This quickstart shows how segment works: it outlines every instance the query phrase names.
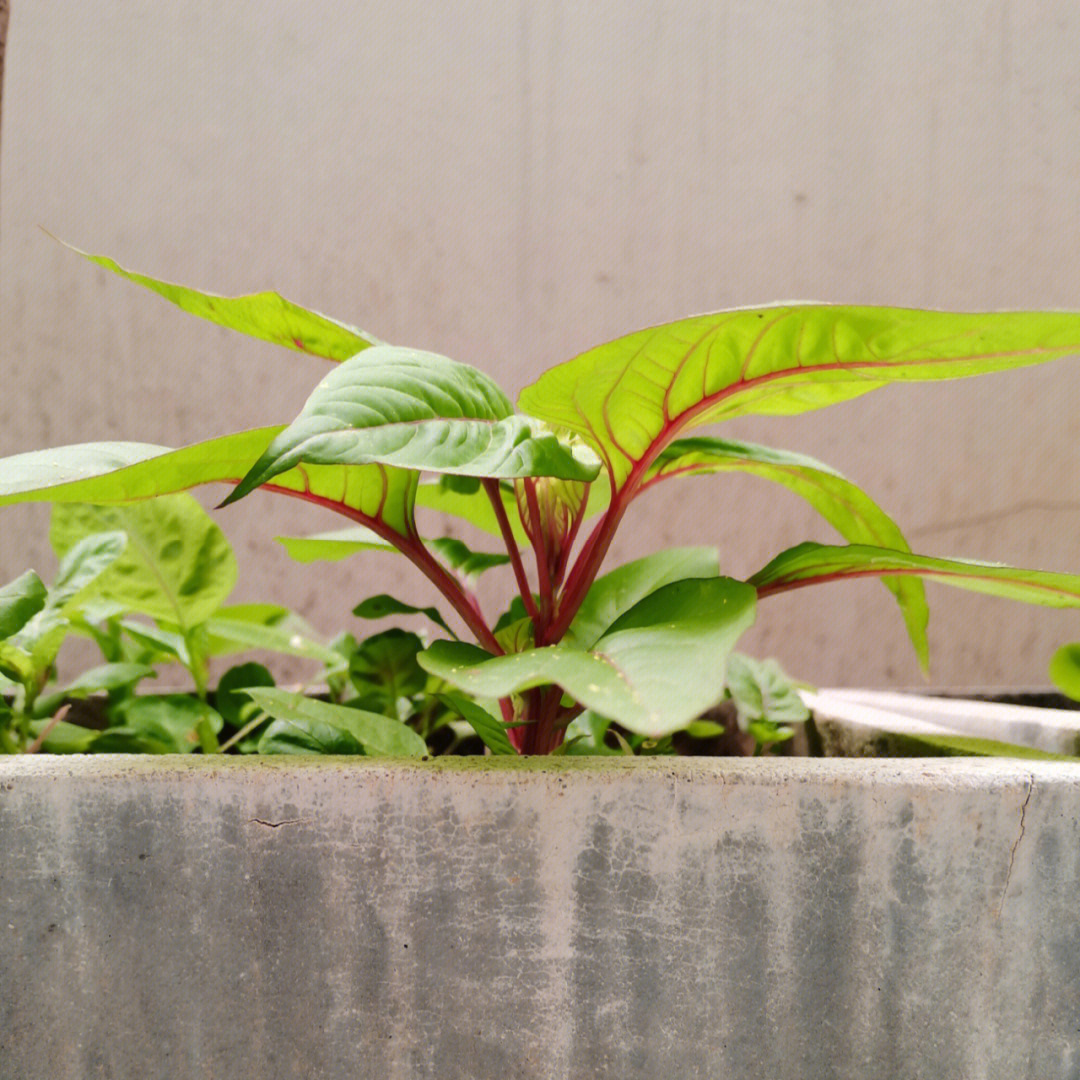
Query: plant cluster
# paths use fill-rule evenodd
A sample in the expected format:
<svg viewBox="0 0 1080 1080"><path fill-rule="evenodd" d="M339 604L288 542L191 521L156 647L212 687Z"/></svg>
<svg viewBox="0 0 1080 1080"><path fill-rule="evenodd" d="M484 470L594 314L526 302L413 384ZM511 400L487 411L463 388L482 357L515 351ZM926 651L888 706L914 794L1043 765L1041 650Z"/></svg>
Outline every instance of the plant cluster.
<svg viewBox="0 0 1080 1080"><path fill-rule="evenodd" d="M324 721L365 752L420 752L439 727L464 720L494 751L549 754L568 743L605 747L613 722L629 737L653 747L693 725L727 693L741 700L740 714L765 743L784 733L766 707L753 710L780 676L733 653L762 601L787 590L851 578L880 577L898 605L919 660L927 665L927 606L921 578L1032 603L1080 607L1080 577L914 554L894 521L862 490L826 465L800 454L696 433L698 429L744 415L791 415L842 402L897 381L950 379L1013 368L1080 352L1080 314L1053 312L966 314L889 308L794 304L719 312L642 330L590 350L547 371L512 403L489 376L440 355L392 345L267 292L228 299L137 275L100 256L87 257L206 319L335 363L290 424L233 434L174 450L132 443L100 443L33 452L0 461L0 502L51 501L71 514L52 530L65 559L76 549L75 534L129 538L89 585L131 578L132 539L122 519L143 501L211 483L232 484L225 506L259 489L295 497L339 513L352 524L344 531L282 541L294 559L334 559L371 549L397 551L428 578L472 641L461 640L454 622L436 608L423 609L440 636L429 645L401 630L360 644L350 638L336 648L353 680L376 648L397 674L390 683L359 684L348 717L335 702L301 702L268 685L249 689L250 700L281 724L304 709L310 727ZM745 472L776 483L806 499L838 532L846 544L803 543L781 553L744 582L721 574L715 548L665 550L601 574L614 534L638 499L657 485L718 472ZM22 715L35 716L59 617L97 637L109 664L146 665L164 652L188 666L199 689L203 660L229 638L220 620L245 625L246 643L275 624L216 610L225 594L191 611L142 609L156 621L152 629L131 627L136 597L113 597L103 616L69 618L65 566L51 593L34 578L12 583L7 611L34 612L5 643L0 662L19 687ZM497 619L482 611L474 587L476 574L507 566L517 592ZM476 553L421 520L432 511L456 517L489 534L502 550ZM358 615L417 611L383 595L360 605ZM193 730L205 750L217 740L213 718Z"/></svg>

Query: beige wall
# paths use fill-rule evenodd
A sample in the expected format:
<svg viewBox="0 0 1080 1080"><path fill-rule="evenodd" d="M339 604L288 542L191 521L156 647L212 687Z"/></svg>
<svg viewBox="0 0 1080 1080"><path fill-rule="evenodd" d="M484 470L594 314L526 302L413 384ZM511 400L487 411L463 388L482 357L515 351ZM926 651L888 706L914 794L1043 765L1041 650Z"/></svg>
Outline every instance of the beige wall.
<svg viewBox="0 0 1080 1080"><path fill-rule="evenodd" d="M151 273L228 293L267 287L366 327L387 340L431 348L483 367L515 392L546 364L620 332L692 312L789 297L938 307L1080 307L1080 9L1073 2L685 2L679 3L303 2L43 4L14 3L4 97L0 232L0 453L110 437L179 444L245 427L289 420L322 371L317 362L229 335L79 261L37 227ZM1080 571L1080 478L1077 474L1079 360L945 387L898 388L798 420L736 421L728 432L810 452L858 479L906 526L915 549ZM869 583L798 593L764 606L751 642L811 681L873 684L917 682L917 669L885 590ZM750 481L716 479L653 494L627 522L617 560L671 542L719 542L729 571L746 575L785 545L831 535L794 497ZM1041 683L1054 646L1080 634L1080 615L1031 609L931 587L933 675L937 684ZM258 495L219 516L242 557L238 598L275 598L302 608L326 631L340 627L354 598L400 570L386 558L317 570L291 565L269 537L333 527L331 519ZM45 510L18 507L0 512L0 582L30 565L49 570Z"/></svg>

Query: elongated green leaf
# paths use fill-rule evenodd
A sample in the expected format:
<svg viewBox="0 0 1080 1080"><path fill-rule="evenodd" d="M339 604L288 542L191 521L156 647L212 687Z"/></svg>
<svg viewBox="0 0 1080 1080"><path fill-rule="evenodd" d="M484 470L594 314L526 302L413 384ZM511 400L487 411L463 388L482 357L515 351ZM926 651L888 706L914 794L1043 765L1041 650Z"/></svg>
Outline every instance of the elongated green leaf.
<svg viewBox="0 0 1080 1080"><path fill-rule="evenodd" d="M416 732L399 721L378 714L327 703L275 688L250 688L247 693L258 706L275 718L260 740L259 752L358 753L391 756L422 756L428 752L425 742Z"/></svg>
<svg viewBox="0 0 1080 1080"><path fill-rule="evenodd" d="M229 297L203 292L153 278L125 269L109 257L90 254L73 247L78 254L124 278L152 290L187 312L233 330L292 349L337 361L345 360L379 341L370 335L316 312L302 308L272 291Z"/></svg>
<svg viewBox="0 0 1080 1080"><path fill-rule="evenodd" d="M474 551L461 540L451 537L437 537L426 541L427 545L438 554L443 562L466 579L472 580L489 569L508 564L510 560L509 556L501 553L479 552Z"/></svg>
<svg viewBox="0 0 1080 1080"><path fill-rule="evenodd" d="M728 471L744 472L781 484L807 501L850 543L871 545L901 551L911 550L897 524L863 491L830 467L808 456L744 442L698 437L678 440L666 447L646 474L646 485L665 478ZM922 582L916 578L883 578L883 583L896 598L923 669L928 665L928 644L926 631L929 613Z"/></svg>
<svg viewBox="0 0 1080 1080"><path fill-rule="evenodd" d="M511 477L543 474L591 481L599 466L585 446L571 448L534 420L512 413L509 402L493 381L477 370L435 354L382 345L339 366L318 384L295 421L276 438L225 502L232 502L297 464L354 465L377 463L404 468L470 476Z"/></svg>
<svg viewBox="0 0 1080 1080"><path fill-rule="evenodd" d="M0 640L10 638L27 624L31 618L45 607L47 592L41 580L33 570L28 570L17 579L0 588Z"/></svg>
<svg viewBox="0 0 1080 1080"><path fill-rule="evenodd" d="M57 722L50 719L41 719L30 722L31 733L35 740L45 734L40 748L45 752L52 754L75 753L84 753L90 750L93 744L101 733L63 720Z"/></svg>
<svg viewBox="0 0 1080 1080"><path fill-rule="evenodd" d="M817 305L782 305L718 312L646 329L594 348L550 370L520 394L521 410L580 435L602 456L618 489L639 462L650 460L669 441L687 429L747 414L791 415L848 400L892 382L947 379L1022 366L1080 352L1080 314L1045 312L966 314L888 308Z"/></svg>
<svg viewBox="0 0 1080 1080"><path fill-rule="evenodd" d="M337 666L341 659L339 654L293 626L290 620L285 620L280 623L262 623L245 619L236 619L221 615L214 615L205 622L209 655L223 655L247 649L259 649L312 659Z"/></svg>
<svg viewBox="0 0 1080 1080"><path fill-rule="evenodd" d="M291 558L299 562L336 561L364 551L380 551L393 552L397 550L371 530L360 525L303 537L276 537L276 541L282 544ZM509 563L509 556L497 553L475 552L457 538L444 537L426 540L425 544L440 557L443 563L467 578L472 578L489 569Z"/></svg>
<svg viewBox="0 0 1080 1080"><path fill-rule="evenodd" d="M902 574L928 577L953 586L1028 603L1054 607L1080 607L1080 576L1015 568L1004 565L965 560L937 558L865 546L831 546L804 542L782 553L748 580L762 597L805 585L865 577Z"/></svg>
<svg viewBox="0 0 1080 1080"><path fill-rule="evenodd" d="M0 460L0 504L22 502L120 504L186 490L207 483L234 483L250 469L282 427L271 427L237 433L174 450L146 444L124 443L83 444L27 453ZM306 465L276 475L272 488L322 504L354 511L402 536L409 535L418 473L382 465L354 466Z"/></svg>
<svg viewBox="0 0 1080 1080"><path fill-rule="evenodd" d="M435 607L417 607L403 602L387 594L379 594L364 600L353 609L353 614L364 619L375 620L398 614L422 614L452 636L456 636Z"/></svg>
<svg viewBox="0 0 1080 1080"><path fill-rule="evenodd" d="M505 723L494 716L477 703L458 694L441 694L436 696L439 702L462 717L469 725L493 755L504 756L516 756L517 752L511 744L507 735Z"/></svg>
<svg viewBox="0 0 1080 1080"><path fill-rule="evenodd" d="M152 678L156 674L153 668L143 664L127 663L108 663L84 671L62 689L38 698L34 706L34 715L41 717L52 716L67 699L83 699L93 694L131 687L144 678Z"/></svg>
<svg viewBox="0 0 1080 1080"><path fill-rule="evenodd" d="M500 698L543 684L556 683L577 701L639 733L657 737L680 729L720 699L724 683L725 657L754 619L754 591L728 578L681 580L661 587L623 614L589 651L563 644L496 657L464 643L436 642L418 658L426 670L474 696Z"/></svg>
<svg viewBox="0 0 1080 1080"><path fill-rule="evenodd" d="M570 627L568 643L583 648L591 648L617 619L651 593L665 585L687 578L715 578L719 576L719 551L713 547L689 547L661 551L623 565L597 579L589 590Z"/></svg>
<svg viewBox="0 0 1080 1080"><path fill-rule="evenodd" d="M182 493L126 505L98 506L83 504L54 505L50 528L50 540L59 557L64 555L84 536L109 530L127 534L127 548L93 584L93 597L189 630L218 610L235 585L238 570L234 553L223 532L192 496Z"/></svg>

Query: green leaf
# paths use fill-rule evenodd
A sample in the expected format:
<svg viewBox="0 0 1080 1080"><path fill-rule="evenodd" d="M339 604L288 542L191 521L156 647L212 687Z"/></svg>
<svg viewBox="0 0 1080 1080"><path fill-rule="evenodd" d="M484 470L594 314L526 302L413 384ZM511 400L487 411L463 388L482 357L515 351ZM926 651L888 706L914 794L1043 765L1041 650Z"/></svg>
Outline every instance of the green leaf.
<svg viewBox="0 0 1080 1080"><path fill-rule="evenodd" d="M65 721L54 721L50 719L41 719L30 722L31 735L35 740L47 731L40 748L45 752L53 754L82 753L88 752L101 733L97 730L91 729Z"/></svg>
<svg viewBox="0 0 1080 1080"><path fill-rule="evenodd" d="M234 553L224 534L195 499L188 494L177 494L117 507L64 503L53 508L49 539L58 555L65 555L83 536L108 530L123 532L129 541L124 552L94 583L93 596L188 630L209 618L221 605L235 585L238 570Z"/></svg>
<svg viewBox="0 0 1080 1080"><path fill-rule="evenodd" d="M227 724L240 729L247 721L242 714L244 710L254 709L251 699L246 690L253 687L275 687L275 681L269 670L263 665L256 663L243 663L229 668L221 677L216 688L214 702L217 710Z"/></svg>
<svg viewBox="0 0 1080 1080"><path fill-rule="evenodd" d="M796 689L775 659L756 660L739 653L732 653L728 658L726 687L735 705L740 729L753 732L753 726L757 724L762 732L768 733L774 726L805 722L811 714ZM778 741L771 733L765 741Z"/></svg>
<svg viewBox="0 0 1080 1080"><path fill-rule="evenodd" d="M83 699L95 693L101 693L133 687L139 680L155 677L155 670L147 665L131 663L108 663L84 671L62 689L38 698L34 706L34 715L41 717L53 716L66 700Z"/></svg>
<svg viewBox="0 0 1080 1080"><path fill-rule="evenodd" d="M35 671L35 666L29 652L9 641L0 641L0 674L20 684L26 684L33 678Z"/></svg>
<svg viewBox="0 0 1080 1080"><path fill-rule="evenodd" d="M1052 657L1049 668L1049 676L1056 687L1064 694L1074 700L1080 700L1080 643L1070 643L1059 648Z"/></svg>
<svg viewBox="0 0 1080 1080"><path fill-rule="evenodd" d="M647 596L663 586L686 578L716 578L719 574L719 551L713 547L689 547L665 550L625 564L595 580L570 626L569 635L572 643L584 648L590 648L619 617Z"/></svg>
<svg viewBox="0 0 1080 1080"><path fill-rule="evenodd" d="M643 330L596 347L546 372L519 396L521 410L581 436L601 455L618 490L640 462L649 462L673 438L691 428L744 415L792 415L848 400L892 382L947 379L1018 367L1080 352L1080 314L1048 312L1018 312L967 314L873 307L786 304L713 313Z"/></svg>
<svg viewBox="0 0 1080 1080"><path fill-rule="evenodd" d="M870 545L901 551L911 551L898 525L868 495L833 469L808 456L744 442L698 437L677 440L666 448L647 472L644 487L666 478L729 471L745 472L781 484L810 503L849 543ZM926 631L929 614L923 584L918 578L883 578L883 583L897 599L911 639L923 669L928 665L928 644Z"/></svg>
<svg viewBox="0 0 1080 1080"><path fill-rule="evenodd" d="M17 579L0 588L0 640L10 638L25 626L46 604L47 591L41 580L33 570L28 570Z"/></svg>
<svg viewBox="0 0 1080 1080"><path fill-rule="evenodd" d="M379 342L376 338L345 324L299 306L271 291L231 297L201 292L175 284L162 281L125 269L108 257L91 254L71 248L90 261L155 292L187 312L233 330L289 348L333 360L344 360Z"/></svg>
<svg viewBox="0 0 1080 1080"><path fill-rule="evenodd" d="M27 453L0 460L0 503L31 502L121 504L180 491L210 482L236 483L253 465L282 427L272 427L237 433L174 450L145 444L125 443L83 444ZM381 465L347 466L301 466L276 476L270 488L326 505L331 504L355 511L401 536L410 536L413 500L418 477L415 472Z"/></svg>
<svg viewBox="0 0 1080 1080"><path fill-rule="evenodd" d="M261 649L288 655L316 660L336 666L340 660L339 654L325 645L307 636L292 625L291 620L285 620L279 624L263 624L259 622L219 615L212 617L205 622L209 655L222 655L248 649Z"/></svg>
<svg viewBox="0 0 1080 1080"><path fill-rule="evenodd" d="M502 698L541 685L556 683L577 701L639 733L659 737L683 727L720 699L724 683L724 660L739 637L754 620L754 591L729 578L679 580L657 589L621 615L589 652L564 644L496 657L466 643L436 642L418 658L425 670L476 697Z"/></svg>
<svg viewBox="0 0 1080 1080"><path fill-rule="evenodd" d="M417 654L424 648L423 643L417 635L397 628L372 636L362 641L350 658L349 667L350 678L358 691L377 690L387 713L396 715L395 709L398 699L422 693L426 685L426 675L417 662Z"/></svg>
<svg viewBox="0 0 1080 1080"><path fill-rule="evenodd" d="M545 475L591 481L599 468L586 447L569 447L533 419L513 414L508 401L493 381L475 369L435 354L382 345L341 365L319 383L295 421L275 439L224 503L230 503L298 464L353 465L377 463L401 468L475 476L506 477Z"/></svg>
<svg viewBox="0 0 1080 1080"><path fill-rule="evenodd" d="M342 529L329 531L304 537L291 537L279 536L274 539L283 546L291 559L306 564L317 561L337 561L363 551L397 552L396 548L370 529L360 526L352 526Z"/></svg>
<svg viewBox="0 0 1080 1080"><path fill-rule="evenodd" d="M148 653L144 658L149 662L156 662L161 659L175 660L189 668L192 664L192 658L184 638L181 634L172 630L145 623L132 618L124 618L119 621L119 628Z"/></svg>
<svg viewBox="0 0 1080 1080"><path fill-rule="evenodd" d="M137 739L144 740L150 745L164 745L171 752L187 753L200 747L198 730L201 724L207 723L214 733L220 732L223 725L222 717L208 704L184 693L133 697L119 703L115 711L121 722L121 727ZM94 751L104 752L102 745L95 742Z"/></svg>
<svg viewBox="0 0 1080 1080"><path fill-rule="evenodd" d="M353 609L353 615L368 620L377 620L396 614L421 614L440 627L450 633L452 637L456 637L435 607L417 607L403 602L387 594L379 594L364 600Z"/></svg>
<svg viewBox="0 0 1080 1080"><path fill-rule="evenodd" d="M436 699L449 709L462 717L469 725L494 756L517 756L517 752L511 744L507 735L505 723L494 716L476 702L456 694L438 694Z"/></svg>
<svg viewBox="0 0 1080 1080"><path fill-rule="evenodd" d="M510 556L498 553L476 552L461 540L451 537L437 537L426 541L427 546L440 556L443 562L466 579L472 580L487 570L510 563Z"/></svg>
<svg viewBox="0 0 1080 1080"><path fill-rule="evenodd" d="M46 608L58 610L76 601L83 601L104 573L121 557L127 548L128 538L123 531L94 530L92 535L83 535L65 548L56 552L60 559L56 577L49 591Z"/></svg>
<svg viewBox="0 0 1080 1080"><path fill-rule="evenodd" d="M1004 565L966 560L936 558L864 546L832 546L805 542L782 553L748 580L761 597L809 584L891 574L915 574L958 587L1023 602L1053 607L1080 607L1080 577L1044 571L1020 569Z"/></svg>
<svg viewBox="0 0 1080 1080"><path fill-rule="evenodd" d="M259 753L294 753L359 754L418 757L427 754L427 745L416 732L399 721L377 714L323 702L279 689L252 689L247 692L260 708L275 718L260 740Z"/></svg>

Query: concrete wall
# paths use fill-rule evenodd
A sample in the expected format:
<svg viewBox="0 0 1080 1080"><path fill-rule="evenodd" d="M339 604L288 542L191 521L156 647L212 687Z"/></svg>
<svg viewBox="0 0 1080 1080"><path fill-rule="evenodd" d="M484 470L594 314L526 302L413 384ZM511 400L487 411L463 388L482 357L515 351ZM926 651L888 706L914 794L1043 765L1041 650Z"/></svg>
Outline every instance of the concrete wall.
<svg viewBox="0 0 1080 1080"><path fill-rule="evenodd" d="M40 757L0 763L0 1074L25 1080L158 1076L412 1080L631 1080L769 1077L784 1080L956 1077L965 1080L1073 1080L1080 1070L1080 944L1074 903L1080 878L1080 779L1075 765L992 761L688 760L380 763Z"/></svg>
<svg viewBox="0 0 1080 1080"><path fill-rule="evenodd" d="M76 259L37 228L158 275L229 293L271 286L395 342L426 347L478 364L516 392L545 364L632 328L698 311L789 297L967 308L1080 307L1080 9L1068 0L942 3L684 2L357 4L336 0L161 4L118 0L104 4L14 3L4 99L0 235L0 454L107 437L176 444L291 417L323 370L317 362L227 335ZM1078 361L1038 370L962 384L896 389L798 420L732 423L729 433L815 453L861 482L905 525L916 549L1078 571ZM779 655L794 673L824 683L914 683L918 670L885 590L867 582L771 600L748 645ZM747 575L783 546L831 535L793 495L726 477L651 495L628 521L615 560L673 541L718 542L731 572ZM268 537L334 527L331 519L259 496L220 516L243 557L239 598L275 598L300 607L329 632L363 591L392 585L418 599L429 593L385 558L317 571L292 566ZM1080 634L1080 619L933 588L931 638L936 684L1041 683L1054 646ZM48 563L44 510L18 507L0 514L0 581Z"/></svg>

